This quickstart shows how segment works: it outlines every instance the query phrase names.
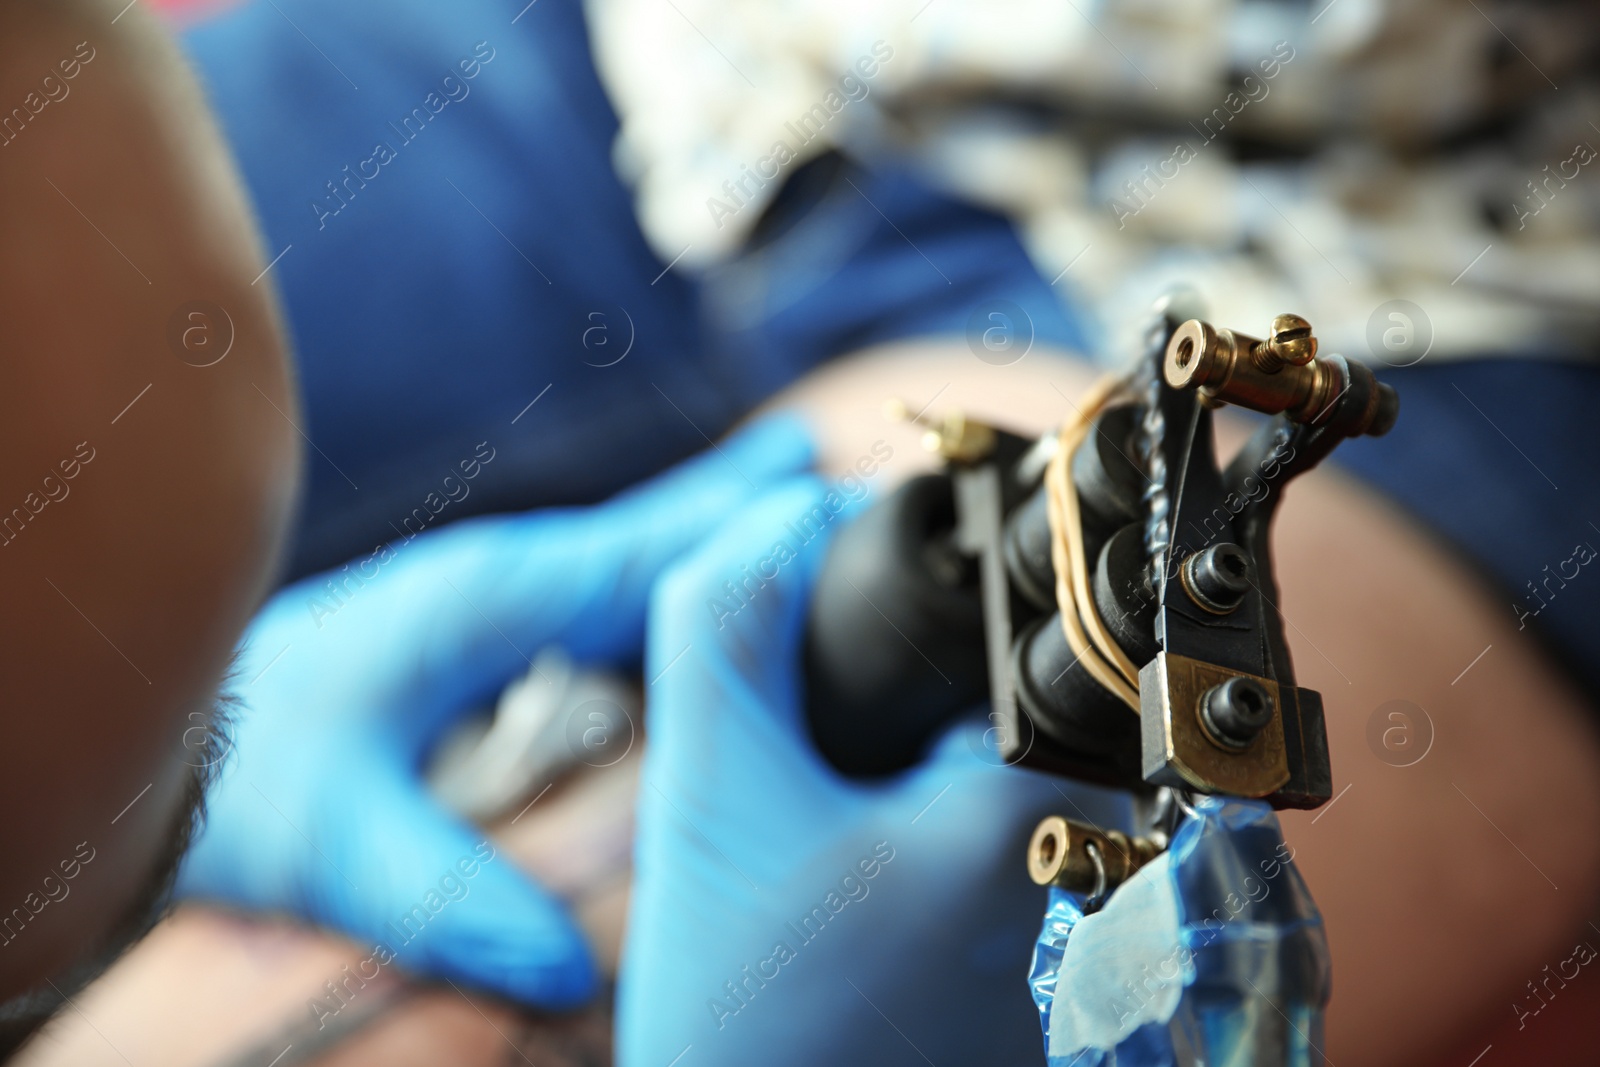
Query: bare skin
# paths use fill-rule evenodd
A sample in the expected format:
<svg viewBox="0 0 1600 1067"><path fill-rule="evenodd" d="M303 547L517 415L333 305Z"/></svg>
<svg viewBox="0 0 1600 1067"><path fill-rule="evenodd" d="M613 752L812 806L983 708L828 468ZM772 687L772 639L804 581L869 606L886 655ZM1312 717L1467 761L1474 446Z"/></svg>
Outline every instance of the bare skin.
<svg viewBox="0 0 1600 1067"><path fill-rule="evenodd" d="M1277 522L1275 548L1281 600L1300 683L1322 691L1326 703L1337 801L1316 813L1284 812L1283 827L1327 923L1336 974L1325 1049L1331 1063L1377 1066L1431 1063L1503 1019L1543 967L1569 957L1576 941L1594 936L1587 923L1600 887L1600 789L1595 784L1600 755L1591 709L1512 624L1505 603L1394 505L1336 470L1324 467L1293 483ZM933 464L918 448L916 429L885 422L879 407L887 397L903 397L911 409L955 410L1020 431L1042 432L1066 416L1097 375L1083 364L1036 352L1009 368L986 366L959 345L907 345L876 350L819 371L774 403L802 407L820 428L825 467L842 472L881 437L896 451L875 491ZM1368 719L1393 699L1425 708L1434 729L1431 750L1413 766L1384 763L1367 743ZM1240 424L1222 423L1223 454L1243 440Z"/></svg>
<svg viewBox="0 0 1600 1067"><path fill-rule="evenodd" d="M0 379L0 641L6 696L7 743L0 750L0 811L7 812L0 880L0 1000L41 984L95 951L135 905L181 820L193 764L204 759L197 734L244 624L269 588L295 496L299 461L292 382L270 279L252 285L267 263L236 175L182 58L139 4L74 0L0 5L0 120L9 120L0 153L0 329L7 355ZM178 309L203 300L227 313L193 320ZM233 345L215 366L197 367L224 351L229 318Z"/></svg>

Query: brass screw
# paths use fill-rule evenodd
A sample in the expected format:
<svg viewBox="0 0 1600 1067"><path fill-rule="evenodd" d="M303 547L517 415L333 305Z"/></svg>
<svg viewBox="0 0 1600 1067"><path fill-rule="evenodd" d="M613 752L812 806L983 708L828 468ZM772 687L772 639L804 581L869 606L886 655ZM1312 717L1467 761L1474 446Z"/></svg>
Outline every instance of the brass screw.
<svg viewBox="0 0 1600 1067"><path fill-rule="evenodd" d="M993 451L997 443L995 431L989 425L969 419L961 412L948 412L936 420L925 415L913 415L903 400L891 399L883 404L883 413L890 421L911 422L924 428L921 442L924 449L948 461L959 463L975 463L986 459Z"/></svg>
<svg viewBox="0 0 1600 1067"><path fill-rule="evenodd" d="M1132 837L1118 830L1102 831L1090 825L1058 816L1048 816L1037 825L1029 845L1028 866L1030 877L1037 885L1053 885L1080 893L1106 892L1119 886L1164 849L1166 840L1156 837Z"/></svg>
<svg viewBox="0 0 1600 1067"><path fill-rule="evenodd" d="M1284 314L1273 319L1267 340L1259 344L1252 354L1257 367L1265 373L1275 373L1286 365L1302 366L1310 363L1315 358L1318 345L1308 321L1298 315Z"/></svg>

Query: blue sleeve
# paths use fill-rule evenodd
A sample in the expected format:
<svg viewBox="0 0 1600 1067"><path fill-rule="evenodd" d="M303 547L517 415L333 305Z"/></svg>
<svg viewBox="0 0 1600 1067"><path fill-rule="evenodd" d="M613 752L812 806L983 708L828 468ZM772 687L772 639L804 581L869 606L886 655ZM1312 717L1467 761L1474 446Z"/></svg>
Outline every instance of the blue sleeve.
<svg viewBox="0 0 1600 1067"><path fill-rule="evenodd" d="M375 9L349 1L255 0L190 30L186 40L242 167L264 229L292 331L306 405L307 493L292 569L296 576L371 549L424 504L484 441L495 456L463 499L431 519L439 524L475 512L597 498L705 445L691 422L714 434L734 418L741 401L704 367L692 289L651 255L633 221L629 198L612 172L609 147L617 125L592 70L580 7L574 0L544 0L522 12L482 0L438 4L407 0Z"/></svg>
<svg viewBox="0 0 1600 1067"><path fill-rule="evenodd" d="M387 3L381 17L351 0L252 0L190 30L185 40L245 173L290 321L306 404L307 492L290 577L335 564L407 529L486 511L595 500L703 447L743 413L820 361L860 345L929 333L964 333L976 314L986 323L995 301L1040 342L1070 343L1076 336L1004 219L931 192L901 171L830 173L819 199L797 182L795 221L764 233L758 248L701 284L667 268L647 247L610 159L617 123L598 81L578 0L543 0L526 8L485 0ZM446 501L444 479L477 455L494 454L465 499Z"/></svg>

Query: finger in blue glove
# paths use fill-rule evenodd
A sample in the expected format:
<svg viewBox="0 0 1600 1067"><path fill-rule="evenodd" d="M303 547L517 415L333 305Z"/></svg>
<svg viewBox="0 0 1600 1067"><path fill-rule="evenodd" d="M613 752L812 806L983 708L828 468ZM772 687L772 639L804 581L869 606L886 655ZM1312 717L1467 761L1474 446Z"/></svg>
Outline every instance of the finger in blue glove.
<svg viewBox="0 0 1600 1067"><path fill-rule="evenodd" d="M578 662L625 664L641 653L648 593L661 570L717 527L731 510L766 486L810 465L813 447L807 430L791 417L761 421L700 457L599 507L470 520L383 547L358 565L284 589L257 615L243 642L231 694L239 705L231 761L210 794L208 823L180 870L179 893L254 909L281 912L338 930L371 947L365 970L392 965L547 1007L570 1006L592 995L596 975L585 941L560 903L493 850L480 831L443 811L424 791L420 770L428 750L456 717L489 701L547 645L562 645ZM359 995L360 984L336 977L345 999Z"/></svg>
<svg viewBox="0 0 1600 1067"><path fill-rule="evenodd" d="M849 517L843 493L809 477L774 488L729 520L704 546L667 571L652 605L648 639L647 746L640 785L635 880L618 1002L618 1062L625 1067L660 1067L681 1056L686 1065L858 1063L1024 1063L1038 1060L1036 1020L1023 985L1041 897L1024 872L1025 842L1039 817L1068 800L1083 818L1115 826L1127 811L1109 796L999 764L978 720L946 733L921 765L890 781L846 781L815 753L804 717L801 647L809 596L830 536Z"/></svg>

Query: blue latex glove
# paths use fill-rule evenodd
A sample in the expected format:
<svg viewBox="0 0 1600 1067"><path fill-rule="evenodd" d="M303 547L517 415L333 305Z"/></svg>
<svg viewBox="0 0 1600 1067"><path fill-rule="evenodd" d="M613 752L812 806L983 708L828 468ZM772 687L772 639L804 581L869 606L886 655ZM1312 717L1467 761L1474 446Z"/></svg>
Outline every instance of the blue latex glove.
<svg viewBox="0 0 1600 1067"><path fill-rule="evenodd" d="M1025 875L1025 844L1040 815L1064 808L1081 818L1116 816L1108 796L1002 765L982 745L982 725L964 724L945 736L925 763L891 782L866 785L843 780L813 751L803 718L799 656L809 592L831 531L824 485L805 477L764 495L664 578L652 607L648 651L651 675L664 670L649 692L649 738L640 787L635 885L619 990L617 1063L631 1067L767 1064L870 1063L878 1065L1038 1064L1038 1025L1025 980L1044 895Z"/></svg>
<svg viewBox="0 0 1600 1067"><path fill-rule="evenodd" d="M284 589L262 610L245 636L232 691L240 705L233 742L238 761L227 766L209 798L209 822L181 870L179 892L259 909L281 911L345 932L364 944L385 947L399 966L544 1006L569 1006L591 995L596 977L585 941L561 905L483 843L483 835L440 808L425 792L419 770L431 746L463 711L489 703L545 644L560 643L578 662L635 663L641 651L648 593L659 572L761 487L802 470L812 459L811 439L798 421L785 417L766 421L650 483L597 507L465 521L388 547L389 557L363 585L348 577L373 571L355 566L331 576L345 585L337 600L328 595L326 574ZM390 963L379 953L367 970Z"/></svg>

